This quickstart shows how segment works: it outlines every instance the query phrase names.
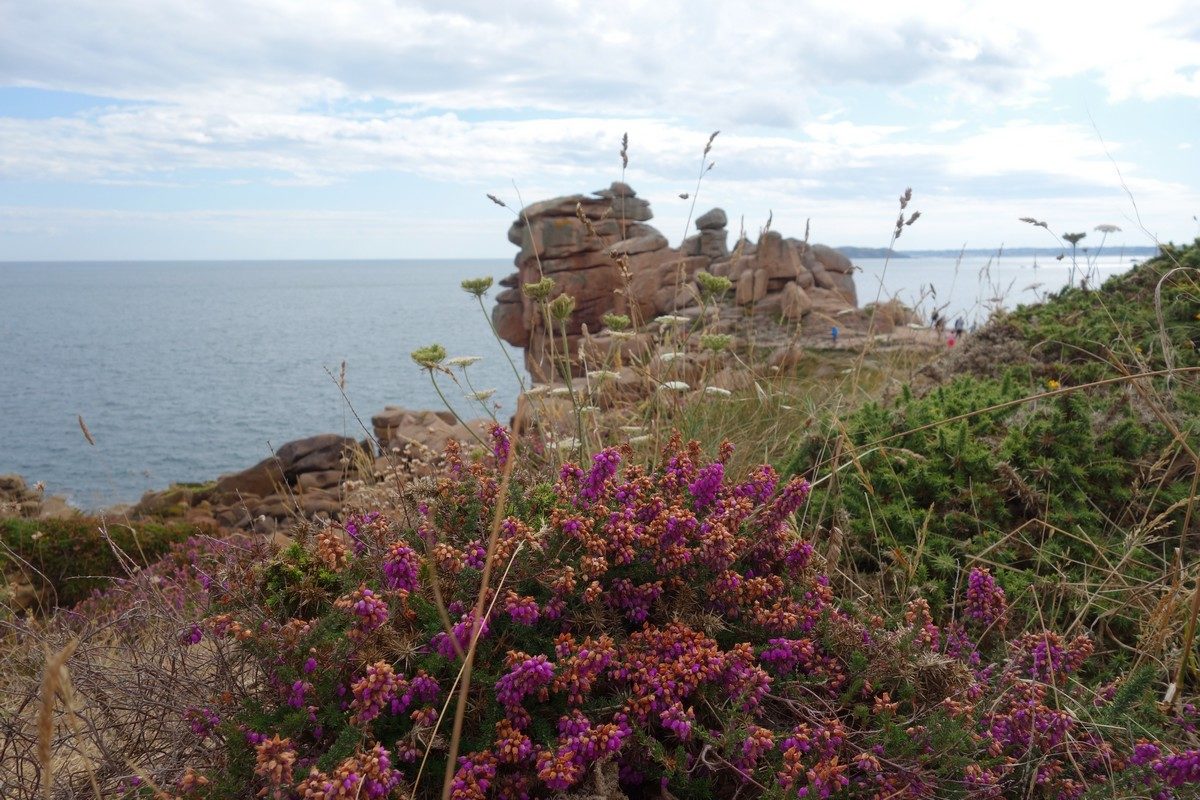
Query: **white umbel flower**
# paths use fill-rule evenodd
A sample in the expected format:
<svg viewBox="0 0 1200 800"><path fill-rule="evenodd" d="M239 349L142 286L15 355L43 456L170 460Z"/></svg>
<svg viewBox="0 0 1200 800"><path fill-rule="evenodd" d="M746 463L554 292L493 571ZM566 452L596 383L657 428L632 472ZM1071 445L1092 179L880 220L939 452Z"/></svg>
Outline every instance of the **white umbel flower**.
<svg viewBox="0 0 1200 800"><path fill-rule="evenodd" d="M681 392L685 392L691 389L690 385L682 381L668 381L661 385L660 389L668 391Z"/></svg>
<svg viewBox="0 0 1200 800"><path fill-rule="evenodd" d="M449 366L465 368L482 360L482 357L478 356L458 356L446 360L444 363Z"/></svg>
<svg viewBox="0 0 1200 800"><path fill-rule="evenodd" d="M664 326L671 325L678 325L690 323L692 320L688 317L677 315L663 315L658 317L653 321L656 323Z"/></svg>

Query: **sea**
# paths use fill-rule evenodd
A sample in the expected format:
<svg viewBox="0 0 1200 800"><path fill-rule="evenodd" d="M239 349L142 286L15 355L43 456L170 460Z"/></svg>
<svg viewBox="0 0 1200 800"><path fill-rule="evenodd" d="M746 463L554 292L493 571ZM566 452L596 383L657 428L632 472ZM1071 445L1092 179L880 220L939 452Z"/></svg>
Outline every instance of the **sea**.
<svg viewBox="0 0 1200 800"><path fill-rule="evenodd" d="M444 407L428 377L409 357L412 349L441 343L451 356L478 356L459 383L439 378L442 394L465 417L483 416L486 409L466 395L494 388L489 404L501 420L512 414L519 385L504 352L521 367L521 353L496 341L477 301L459 287L464 278L508 275L512 262L499 260L294 261L0 263L0 474L17 473L84 509L134 502L145 492L177 482L200 482L253 465L287 441L329 431L364 439L372 415L389 405L437 409ZM856 280L861 304L895 297L927 314L936 309L950 321L982 322L993 309L1031 302L1065 285L1073 271L1069 261L968 257L859 260ZM1107 257L1075 265L1075 281L1086 268L1093 283L1130 267L1131 259ZM82 419L94 444L86 438L78 420Z"/></svg>

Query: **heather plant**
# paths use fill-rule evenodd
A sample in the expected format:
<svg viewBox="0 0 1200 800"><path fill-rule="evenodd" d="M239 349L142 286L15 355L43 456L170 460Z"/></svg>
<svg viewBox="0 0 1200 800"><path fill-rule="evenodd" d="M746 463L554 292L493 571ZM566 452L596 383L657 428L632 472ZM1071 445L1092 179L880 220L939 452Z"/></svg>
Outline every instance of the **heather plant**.
<svg viewBox="0 0 1200 800"><path fill-rule="evenodd" d="M191 718L198 741L221 744L226 758L217 768L147 776L178 797L536 797L600 786L632 796L984 797L1168 796L1195 781L1199 758L1147 700L1147 672L1105 686L1086 680L1092 637L1014 628L1008 592L987 569L973 568L957 607L937 610L918 597L890 620L869 605L839 600L810 538L798 528L812 489L803 477L784 481L767 465L738 477L728 471L733 447L722 444L716 459L703 458L699 444L673 437L652 469L631 460L628 448L602 448L587 464L563 463L552 477L519 461L508 432L496 427L490 454L468 462L452 446L444 475L412 487L402 504L306 533L272 558L238 568L236 580L214 581L201 637L235 648L257 666L258 679L240 699L216 696ZM469 681L463 718L451 727L449 710Z"/></svg>
<svg viewBox="0 0 1200 800"><path fill-rule="evenodd" d="M206 634L199 623L211 611L212 590L239 580L240 565L264 558L265 544L240 537L220 538L197 536L170 546L165 556L144 569L132 568L72 608L41 616L0 617L0 797L44 796L120 796L148 775L177 781L187 765L198 767L220 763L216 739L210 735L223 720L213 701L235 702L256 680L256 667L236 645L236 636L227 642ZM131 567L136 555L122 551L111 541L115 557Z"/></svg>

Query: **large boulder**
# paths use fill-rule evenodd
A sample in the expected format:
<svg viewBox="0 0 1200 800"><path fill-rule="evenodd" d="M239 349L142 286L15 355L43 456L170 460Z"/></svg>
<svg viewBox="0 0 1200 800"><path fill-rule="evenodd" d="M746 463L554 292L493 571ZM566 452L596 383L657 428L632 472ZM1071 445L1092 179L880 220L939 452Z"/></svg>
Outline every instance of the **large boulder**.
<svg viewBox="0 0 1200 800"><path fill-rule="evenodd" d="M293 484L299 475L310 472L349 471L356 451L362 447L354 439L333 434L323 434L287 443L278 449L274 455L245 470L219 478L211 493L216 502L229 503L247 496L266 497Z"/></svg>

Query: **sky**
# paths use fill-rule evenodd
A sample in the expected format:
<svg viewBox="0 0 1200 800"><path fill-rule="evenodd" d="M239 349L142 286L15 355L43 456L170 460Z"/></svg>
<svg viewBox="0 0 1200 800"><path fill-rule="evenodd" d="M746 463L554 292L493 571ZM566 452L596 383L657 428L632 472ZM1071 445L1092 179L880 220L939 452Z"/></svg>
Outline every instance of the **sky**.
<svg viewBox="0 0 1200 800"><path fill-rule="evenodd" d="M656 227L677 244L694 214L719 206L753 237L763 226L835 245L888 246L902 191L911 186L920 218L896 244L898 249L1056 245L1051 235L1117 224L1109 246L1192 240L1200 232L1200 21L1186 0L1113 3L1014 0L801 2L443 0L439 2L232 0L0 0L0 260L391 258L502 258L515 252L504 236L514 208L547 197L597 190L622 177L652 204ZM629 164L622 170L619 141L627 132ZM1020 216L1045 220L1050 231L1019 222Z"/></svg>

